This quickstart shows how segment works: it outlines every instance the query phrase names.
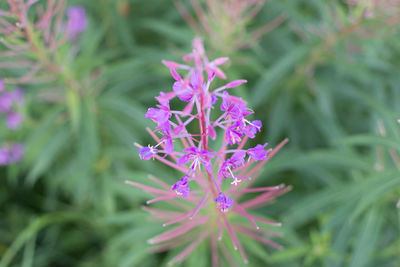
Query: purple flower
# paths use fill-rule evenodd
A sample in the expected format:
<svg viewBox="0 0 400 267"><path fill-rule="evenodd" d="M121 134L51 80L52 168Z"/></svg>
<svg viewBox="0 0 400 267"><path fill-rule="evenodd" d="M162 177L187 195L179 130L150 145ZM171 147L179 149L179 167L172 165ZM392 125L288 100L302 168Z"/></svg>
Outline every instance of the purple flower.
<svg viewBox="0 0 400 267"><path fill-rule="evenodd" d="M266 160L267 158L267 151L264 150L265 146L269 145L266 143L263 145L258 144L256 147L248 149L247 152L248 155L255 160Z"/></svg>
<svg viewBox="0 0 400 267"><path fill-rule="evenodd" d="M9 150L5 148L0 148L0 166L4 166L9 164Z"/></svg>
<svg viewBox="0 0 400 267"><path fill-rule="evenodd" d="M15 89L11 92L12 98L15 104L19 105L19 106L23 105L24 101L24 92L21 88L17 88Z"/></svg>
<svg viewBox="0 0 400 267"><path fill-rule="evenodd" d="M14 163L18 162L21 160L24 153L24 148L22 144L17 143L15 144L9 144L1 148L0 149L0 166L5 166Z"/></svg>
<svg viewBox="0 0 400 267"><path fill-rule="evenodd" d="M159 96L155 97L160 104L160 105L168 108L169 111L169 103L170 99L171 99L175 97L175 94L171 92L167 93L165 93L161 91Z"/></svg>
<svg viewBox="0 0 400 267"><path fill-rule="evenodd" d="M78 38L79 34L83 32L87 27L88 21L87 23L87 18L85 9L81 6L72 6L67 9L67 20L68 18L67 25L68 36L70 40L70 41L74 41Z"/></svg>
<svg viewBox="0 0 400 267"><path fill-rule="evenodd" d="M218 196L214 201L216 202L222 212L226 212L231 208L233 204L233 200L230 197L226 196L221 192L220 192Z"/></svg>
<svg viewBox="0 0 400 267"><path fill-rule="evenodd" d="M221 167L218 173L219 175L220 180L222 178L220 177L226 178L230 176L232 176L234 179L234 176L231 169L241 165L244 163L244 160L246 153L244 150L240 150L236 152L235 152L230 159L225 160L221 166Z"/></svg>
<svg viewBox="0 0 400 267"><path fill-rule="evenodd" d="M250 138L255 138L256 133L260 131L261 131L262 124L261 121L257 120L255 120L253 121L244 127L242 129L244 134Z"/></svg>
<svg viewBox="0 0 400 267"><path fill-rule="evenodd" d="M230 116L232 119L236 120L240 120L245 116L246 116L252 113L248 112L246 102L240 98L232 96L231 96L225 91L224 90L223 95L221 107L221 110L226 112L226 116Z"/></svg>
<svg viewBox="0 0 400 267"><path fill-rule="evenodd" d="M142 147L139 151L139 155L142 161L143 160L148 160L154 157L158 152L159 151L152 146L147 146L149 147Z"/></svg>
<svg viewBox="0 0 400 267"><path fill-rule="evenodd" d="M6 92L0 95L0 112L4 113L8 113L11 109L14 101L14 97L12 93L10 92Z"/></svg>
<svg viewBox="0 0 400 267"><path fill-rule="evenodd" d="M19 162L22 158L25 152L24 146L21 144L17 143L12 146L9 152L9 158L11 163Z"/></svg>
<svg viewBox="0 0 400 267"><path fill-rule="evenodd" d="M189 85L187 80L185 79L186 80L176 81L173 85L173 90L181 101L188 102L190 102L192 99L194 95L194 91L193 90Z"/></svg>
<svg viewBox="0 0 400 267"><path fill-rule="evenodd" d="M174 149L172 138L171 134L172 134L171 126L168 120L167 121L159 125L158 128L164 135L165 136L160 139L164 142L165 146L165 151L168 155L169 154L173 153Z"/></svg>
<svg viewBox="0 0 400 267"><path fill-rule="evenodd" d="M240 142L243 135L240 131L237 130L237 124L234 124L226 129L225 139L229 142L230 145L232 145Z"/></svg>
<svg viewBox="0 0 400 267"><path fill-rule="evenodd" d="M168 121L168 120L171 116L171 114L168 110L164 109L153 108L149 108L145 116L145 118L152 119L155 123L160 124L162 124Z"/></svg>
<svg viewBox="0 0 400 267"><path fill-rule="evenodd" d="M225 74L217 66L226 62L228 58L221 58L211 61L206 56L201 39L197 38L193 42L193 51L184 57L184 64L163 60L163 64L168 67L173 79L173 90L167 93L161 92L156 98L159 104L147 111L146 116L157 123L154 132L150 132L157 145L145 147L136 144L140 149L139 154L142 159L150 159L157 153L164 153L164 157L154 157L159 161L177 170L187 173L171 187L172 193L165 182L153 176L149 178L163 188L150 186L128 181L127 183L156 196L146 204L164 201L165 205L171 205L170 210L148 209L160 220L164 221L163 226L176 225L148 241L169 249L184 243L189 244L184 250L171 260L170 264L183 261L193 249L207 238L211 238L212 265L218 266L219 242L214 242L216 229L220 240L225 226L235 249L239 249L245 263L247 258L239 239L243 235L280 249L279 244L260 236L259 226L256 221L277 226L281 225L250 214L246 210L255 209L269 202L291 189L282 185L250 188L250 184L244 184L247 179L254 181L261 172L261 168L267 161L267 151L263 150L267 144L244 150L247 137L253 138L261 130L262 122L257 120L250 121L245 117L253 113L242 98L228 95L226 90L244 84L246 80L235 80L217 88L211 84L217 76L225 78ZM233 212L235 217L239 215L247 219L254 229L245 225L243 221L224 214L235 205ZM188 183L193 179L196 183L196 191L191 192ZM180 197L187 197L182 205L173 200ZM172 108L175 101L180 102L179 109L170 109L170 100ZM277 151L289 140L285 139L273 151ZM213 106L221 100L221 112ZM259 193L248 197L243 197L247 193ZM225 185L227 178L231 178L230 185ZM154 150L160 145L164 146L163 150ZM235 148L229 148L229 145L240 144ZM222 133L222 142L216 137ZM228 196L235 195L235 202ZM182 236L189 231L191 236ZM173 205L179 205L179 209L175 209ZM236 186L243 181L243 186ZM191 231L194 227L198 229Z"/></svg>
<svg viewBox="0 0 400 267"><path fill-rule="evenodd" d="M13 130L17 129L20 124L21 123L23 119L21 115L17 112L15 112L13 111L8 114L6 118L6 124L9 129Z"/></svg>
<svg viewBox="0 0 400 267"><path fill-rule="evenodd" d="M171 190L176 192L179 196L186 197L189 195L190 189L188 184L188 180L189 176L185 175L179 180L179 181L172 186Z"/></svg>
<svg viewBox="0 0 400 267"><path fill-rule="evenodd" d="M178 165L182 165L185 164L190 161L192 162L191 169L193 170L197 170L195 169L200 168L201 163L202 163L208 172L211 173L211 160L214 156L213 154L205 150L202 150L195 147L191 147L183 150L183 152L184 152L188 153L186 154L180 158L179 159L177 163Z"/></svg>

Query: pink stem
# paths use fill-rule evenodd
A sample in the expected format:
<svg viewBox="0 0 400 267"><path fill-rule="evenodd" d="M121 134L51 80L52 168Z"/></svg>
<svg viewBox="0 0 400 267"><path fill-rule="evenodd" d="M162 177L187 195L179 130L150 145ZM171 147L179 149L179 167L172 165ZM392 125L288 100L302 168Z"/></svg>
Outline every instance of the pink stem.
<svg viewBox="0 0 400 267"><path fill-rule="evenodd" d="M246 175L250 177L251 177L251 175L264 165L266 163L286 144L289 140L290 139L286 138L274 148L268 156L267 159L260 162Z"/></svg>
<svg viewBox="0 0 400 267"><path fill-rule="evenodd" d="M158 194L166 195L170 195L171 193L170 191L166 191L158 189L144 185L134 182L126 180L125 183L145 190L151 193Z"/></svg>
<svg viewBox="0 0 400 267"><path fill-rule="evenodd" d="M234 212L235 212L243 216L250 221L257 230L259 229L259 227L253 219L244 209L245 208L243 208L237 203L235 203L235 207Z"/></svg>
<svg viewBox="0 0 400 267"><path fill-rule="evenodd" d="M238 248L238 241L233 231L231 226L230 226L229 222L226 217L226 215L221 212L219 213L221 214L225 225L232 240L233 245L235 250L239 249Z"/></svg>
<svg viewBox="0 0 400 267"><path fill-rule="evenodd" d="M150 179L159 185L168 190L172 189L171 188L171 186L170 186L159 179L155 177L152 175L148 175L149 180Z"/></svg>
<svg viewBox="0 0 400 267"><path fill-rule="evenodd" d="M153 131L151 131L151 129L147 127L146 130L158 144L159 143L161 143L161 148L165 149L165 144L160 142L162 141L155 135ZM177 162L178 158L174 155L173 154L169 154L170 157L176 162Z"/></svg>
<svg viewBox="0 0 400 267"><path fill-rule="evenodd" d="M218 251L215 237L213 236L211 236L210 241L210 249L212 261L212 267L218 267Z"/></svg>
<svg viewBox="0 0 400 267"><path fill-rule="evenodd" d="M206 201L208 197L208 193L205 193L204 197L201 200L196 208L195 208L190 216L191 221L197 213L204 204Z"/></svg>
<svg viewBox="0 0 400 267"><path fill-rule="evenodd" d="M254 215L250 215L253 219L263 223L275 226L281 226L282 224L278 222L275 222L268 220L262 218Z"/></svg>
<svg viewBox="0 0 400 267"><path fill-rule="evenodd" d="M278 249L282 249L283 247L275 242L273 241L260 236L260 235L253 232L243 227L239 226L235 226L235 230L249 237L262 243L266 244L270 246Z"/></svg>
<svg viewBox="0 0 400 267"><path fill-rule="evenodd" d="M175 263L183 261L203 240L207 237L209 233L208 232L205 232L201 233L195 241L194 241L188 246L180 253L171 260L168 264L169 265L171 265Z"/></svg>
<svg viewBox="0 0 400 267"><path fill-rule="evenodd" d="M241 190L236 191L232 191L232 193L236 194L249 193L256 192L271 191L278 190L284 188L284 184L280 184L282 185L268 187L250 188L251 189L246 188Z"/></svg>
<svg viewBox="0 0 400 267"><path fill-rule="evenodd" d="M187 173L188 171L188 169L186 167L182 166L182 167L172 162L161 157L157 155L154 155L154 159L155 158L165 164L171 167L184 173ZM134 143L135 146L139 148L142 148L142 146L136 143Z"/></svg>
<svg viewBox="0 0 400 267"><path fill-rule="evenodd" d="M277 191L273 191L267 192L251 200L245 202L241 204L244 209L251 208L255 208L259 206L260 204L263 205L264 205L278 196L283 194L292 189L291 188L290 185L282 190Z"/></svg>
<svg viewBox="0 0 400 267"><path fill-rule="evenodd" d="M175 227L153 238L148 241L151 244L160 243L179 236L189 231L195 227L200 224L202 224L208 221L208 217L202 217L195 221L191 221L181 225Z"/></svg>
<svg viewBox="0 0 400 267"><path fill-rule="evenodd" d="M237 148L239 150L241 150L244 146L246 143L248 139L248 138L249 137L245 136Z"/></svg>
<svg viewBox="0 0 400 267"><path fill-rule="evenodd" d="M221 250L224 256L231 266L238 267L237 263L235 261L232 257L230 253L227 249L225 245L222 243L220 243Z"/></svg>
<svg viewBox="0 0 400 267"><path fill-rule="evenodd" d="M169 220L178 216L182 215L182 213L181 212L177 212L171 211L163 210L152 208L146 206L142 206L142 209L150 213L154 216L163 221L168 220Z"/></svg>
<svg viewBox="0 0 400 267"><path fill-rule="evenodd" d="M176 223L185 219L189 217L190 213L191 212L188 212L184 214L175 218L176 219L173 219L163 224L163 227L165 227L172 224Z"/></svg>
<svg viewBox="0 0 400 267"><path fill-rule="evenodd" d="M161 201L168 200L178 197L175 193L174 195L164 196L159 197L151 200L146 201L146 205L147 203L148 205L153 203Z"/></svg>

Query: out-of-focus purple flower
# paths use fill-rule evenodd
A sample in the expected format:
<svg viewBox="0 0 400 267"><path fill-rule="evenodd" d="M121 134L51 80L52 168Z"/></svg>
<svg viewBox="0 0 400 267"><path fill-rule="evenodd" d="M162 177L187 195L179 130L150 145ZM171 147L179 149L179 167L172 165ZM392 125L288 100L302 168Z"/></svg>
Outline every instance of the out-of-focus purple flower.
<svg viewBox="0 0 400 267"><path fill-rule="evenodd" d="M15 88L14 90L10 92L12 96L12 98L15 104L20 106L23 105L24 101L24 91L20 88Z"/></svg>
<svg viewBox="0 0 400 267"><path fill-rule="evenodd" d="M0 112L3 113L7 113L11 110L13 103L14 98L12 93L10 92L4 92L4 93L0 95Z"/></svg>
<svg viewBox="0 0 400 267"><path fill-rule="evenodd" d="M219 193L218 197L214 200L217 204L222 212L226 212L231 208L233 204L233 200L230 197L226 196L221 192L222 193Z"/></svg>
<svg viewBox="0 0 400 267"><path fill-rule="evenodd" d="M0 166L4 166L9 164L9 150L5 148L0 148Z"/></svg>
<svg viewBox="0 0 400 267"><path fill-rule="evenodd" d="M24 146L21 144L17 143L12 146L11 145L10 154L10 161L11 163L15 163L21 161L22 158L25 152Z"/></svg>
<svg viewBox="0 0 400 267"><path fill-rule="evenodd" d="M15 144L7 144L0 148L0 166L4 166L19 162L24 154L24 149L23 145L18 143L13 143Z"/></svg>
<svg viewBox="0 0 400 267"><path fill-rule="evenodd" d="M190 178L186 175L184 175L179 181L172 186L171 190L176 192L179 196L186 197L189 195L190 189L188 183L188 178Z"/></svg>
<svg viewBox="0 0 400 267"><path fill-rule="evenodd" d="M149 147L142 147L139 151L139 155L142 160L148 160L154 157L158 152L158 150L151 146L147 146Z"/></svg>
<svg viewBox="0 0 400 267"><path fill-rule="evenodd" d="M88 21L87 22L87 17L85 9L81 6L70 6L67 10L67 31L70 41L75 41L79 36L79 34L83 32L87 27Z"/></svg>
<svg viewBox="0 0 400 267"><path fill-rule="evenodd" d="M258 144L256 147L248 149L247 152L248 155L255 160L266 160L267 158L267 152L264 148L269 144L267 143L266 143L263 145Z"/></svg>
<svg viewBox="0 0 400 267"><path fill-rule="evenodd" d="M23 119L20 113L16 112L12 111L14 112L10 112L6 117L6 124L9 129L14 130L18 128L21 123Z"/></svg>

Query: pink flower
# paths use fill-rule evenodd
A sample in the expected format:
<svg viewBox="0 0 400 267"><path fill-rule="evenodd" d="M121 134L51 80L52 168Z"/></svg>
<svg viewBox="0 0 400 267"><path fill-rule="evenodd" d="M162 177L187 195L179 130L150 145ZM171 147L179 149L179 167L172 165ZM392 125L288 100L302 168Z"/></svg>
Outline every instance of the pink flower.
<svg viewBox="0 0 400 267"><path fill-rule="evenodd" d="M9 129L14 130L18 128L23 119L21 115L17 112L12 112L8 114L6 118L6 124Z"/></svg>
<svg viewBox="0 0 400 267"><path fill-rule="evenodd" d="M227 58L219 58L210 62L207 58L201 40L197 37L193 42L193 52L184 57L188 64L192 62L194 66L168 61L162 61L168 67L174 80L171 92L166 93L162 92L156 98L160 104L155 108L149 108L145 116L156 123L155 130L147 130L156 142L154 146L143 147L138 145L140 159L155 159L183 173L183 177L170 187L161 180L152 176L149 177L161 188L153 187L128 181L127 183L150 193L156 197L146 203L164 202L171 206L171 210L145 208L164 222L162 226L177 225L148 241L153 244L159 244L154 250L165 250L186 242L189 243L185 249L173 259L171 263L184 260L199 243L209 238L212 258L216 259L218 252L217 246L223 246L223 242L218 243L225 229L234 247L239 250L246 263L247 256L236 233L243 235L276 248L281 248L277 243L260 235L261 231L257 223L261 223L279 226L280 224L265 219L249 211L265 204L291 189L283 185L254 188L250 187L260 172L261 167L286 143L286 139L268 153L264 149L267 144L259 145L248 149L244 149L247 138L253 138L261 129L262 123L258 120L249 121L248 116L254 113L243 99L229 94L226 90L244 84L246 80L236 80L214 90L212 86L215 76L221 77L223 72L217 66L227 61ZM170 109L169 101L175 98L183 102L183 110ZM248 222L249 226L232 219L236 216L243 216ZM190 231L195 239L180 238ZM220 110L213 108L219 98L222 102ZM241 197L247 193L257 194L242 201ZM229 184L223 185L228 177L233 179ZM219 140L217 136L223 134L222 142L212 141ZM189 179L196 190L190 190ZM188 72L186 76L180 76L184 71ZM177 203L176 197L183 203ZM164 154L163 158L157 154Z"/></svg>
<svg viewBox="0 0 400 267"><path fill-rule="evenodd" d="M194 170L198 169L202 165L204 166L209 173L211 173L211 164L210 160L214 157L214 155L206 150L199 149L195 147L191 147L183 150L183 152L186 152L186 154L180 158L177 162L178 165L186 164L188 161L192 162L191 169Z"/></svg>
<svg viewBox="0 0 400 267"><path fill-rule="evenodd" d="M149 146L148 147L144 147L139 150L139 154L141 159L144 160L148 160L155 157L153 156L156 155L158 152L158 150L153 147Z"/></svg>
<svg viewBox="0 0 400 267"><path fill-rule="evenodd" d="M75 41L78 37L87 27L88 21L87 22L87 17L85 9L81 6L70 6L67 10L67 29L69 38L71 41Z"/></svg>
<svg viewBox="0 0 400 267"><path fill-rule="evenodd" d="M256 147L248 149L247 152L248 155L255 160L259 161L260 160L266 160L267 158L267 152L264 148L269 144L267 143L266 143L263 145L258 144Z"/></svg>
<svg viewBox="0 0 400 267"><path fill-rule="evenodd" d="M188 185L188 178L190 178L186 175L185 175L176 183L172 186L171 190L176 192L178 196L186 197L189 195L190 189Z"/></svg>
<svg viewBox="0 0 400 267"><path fill-rule="evenodd" d="M218 197L214 200L217 204L219 208L222 212L226 212L231 208L233 204L233 200L229 197L225 196L222 192L220 193L219 193Z"/></svg>

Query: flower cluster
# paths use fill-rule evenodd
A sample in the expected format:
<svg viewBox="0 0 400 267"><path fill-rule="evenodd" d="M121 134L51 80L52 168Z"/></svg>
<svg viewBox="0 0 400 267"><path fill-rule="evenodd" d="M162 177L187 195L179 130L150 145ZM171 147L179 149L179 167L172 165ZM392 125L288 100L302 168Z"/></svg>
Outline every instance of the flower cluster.
<svg viewBox="0 0 400 267"><path fill-rule="evenodd" d="M0 9L0 33L2 37L0 41L7 50L0 52L0 58L3 68L18 69L18 72L12 71L19 74L15 77L3 77L7 82L15 84L44 83L54 81L60 73L65 72L66 58L62 57L60 52L63 45L73 43L75 44L80 34L87 28L88 24L87 16L85 10L82 6L71 6L66 9L67 0L58 0L50 1L45 5L43 1L31 0L22 1L20 0L8 0L9 10ZM59 75L65 79L68 75ZM73 84L72 80L65 83ZM77 50L76 44L73 49ZM72 55L77 54L74 50ZM33 13L33 8L37 11ZM71 57L71 53L67 55Z"/></svg>
<svg viewBox="0 0 400 267"><path fill-rule="evenodd" d="M17 111L17 107L22 105L24 101L23 100L24 94L21 88L17 88L11 91L6 91L5 88L4 81L0 78L0 113L5 116L5 122L8 128L14 130L18 128L23 119L22 115Z"/></svg>
<svg viewBox="0 0 400 267"><path fill-rule="evenodd" d="M24 94L21 88L17 88L13 90L7 91L4 81L0 78L0 113L5 116L5 123L7 127L11 130L16 130L22 122L23 116L16 110L19 106L23 105L24 101ZM20 161L24 153L24 148L22 144L16 143L4 143L0 149L0 166L9 165Z"/></svg>
<svg viewBox="0 0 400 267"><path fill-rule="evenodd" d="M147 129L157 143L143 147L137 144L141 160L157 159L183 173L182 177L171 187L151 175L152 180L159 184L164 189L158 189L133 182L126 181L131 185L145 190L158 197L147 202L149 204L160 201L172 203L173 199L179 197L190 205L183 205L181 213L146 208L168 222L164 226L180 222L180 225L150 240L151 243L165 243L157 249L164 250L174 246L172 240L188 232L196 226L202 226L203 230L191 245L175 258L171 262L182 261L205 237L210 237L213 256L217 251L215 247L215 237L222 238L223 228L227 230L235 249L239 249L246 262L247 258L235 231L274 247L281 247L271 240L262 237L263 233L255 221L273 225L280 225L249 213L245 210L259 207L291 189L283 185L257 188L249 188L260 172L260 168L286 143L287 138L275 148L266 150L267 143L244 149L246 141L255 137L262 127L261 121L248 118L255 112L247 107L246 101L228 92L232 88L242 85L247 80L236 80L214 89L212 83L217 76L225 80L226 76L219 66L228 61L228 58L218 58L209 62L200 37L193 40L193 51L184 57L185 64L168 61L163 61L164 66L168 67L175 81L170 92L161 92L156 98L158 103L156 107L148 109L145 117L151 119L156 125L154 131ZM229 223L226 213L234 213L245 217L255 228L250 228L241 224ZM258 193L262 193L246 202L238 203L244 193ZM170 106L171 101L184 102L183 110L172 110ZM213 203L212 215L200 213L203 207L205 209ZM222 144L217 137L218 133L223 133ZM199 129L191 134L189 129Z"/></svg>
<svg viewBox="0 0 400 267"><path fill-rule="evenodd" d="M285 21L286 17L284 14L278 16L271 21L260 27L249 31L247 26L251 20L261 11L263 6L268 1L262 0L241 1L235 0L205 0L201 1L191 1L192 9L194 10L189 10L187 5L183 4L183 1L176 1L176 7L192 30L198 34L205 36L217 51L223 51L229 55L238 50L249 47L258 42L266 34L271 31Z"/></svg>

